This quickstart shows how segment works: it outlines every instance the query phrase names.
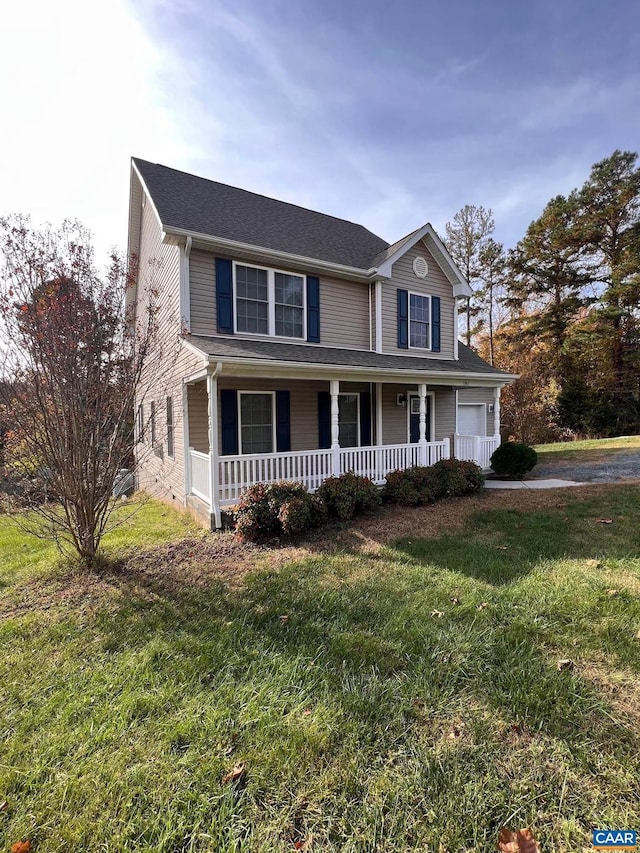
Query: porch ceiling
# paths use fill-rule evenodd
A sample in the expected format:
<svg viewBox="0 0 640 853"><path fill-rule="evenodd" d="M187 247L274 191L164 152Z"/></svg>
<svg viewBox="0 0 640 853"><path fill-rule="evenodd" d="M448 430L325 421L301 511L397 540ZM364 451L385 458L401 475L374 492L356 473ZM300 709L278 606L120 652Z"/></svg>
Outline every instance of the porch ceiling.
<svg viewBox="0 0 640 853"><path fill-rule="evenodd" d="M427 382L432 384L482 387L494 387L513 382L517 376L496 370L463 344L459 343L459 359L455 361L408 355L389 355L366 351L224 337L187 336L186 341L208 358L211 363L220 363L220 372L225 375L236 375L340 379L347 381Z"/></svg>

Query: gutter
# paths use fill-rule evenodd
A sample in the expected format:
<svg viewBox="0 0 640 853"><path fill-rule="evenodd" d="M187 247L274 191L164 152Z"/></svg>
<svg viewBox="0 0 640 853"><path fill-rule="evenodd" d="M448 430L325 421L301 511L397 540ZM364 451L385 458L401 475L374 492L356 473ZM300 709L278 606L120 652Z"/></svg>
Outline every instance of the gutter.
<svg viewBox="0 0 640 853"><path fill-rule="evenodd" d="M216 355L209 355L208 360L210 364L216 363L216 370L221 369L226 365L235 366L261 367L273 373L275 368L284 368L290 370L311 370L334 375L339 372L344 373L362 374L370 376L392 376L406 381L408 377L414 376L431 380L437 379L447 384L451 384L451 379L459 382L478 381L492 385L513 383L519 376L515 374L491 374L471 372L436 372L432 371L386 368L380 368L361 366L284 361L280 360L276 362L257 358L246 358L238 359L221 357Z"/></svg>
<svg viewBox="0 0 640 853"><path fill-rule="evenodd" d="M363 281L370 281L377 273L376 268L365 269L343 265L308 257L285 252L280 252L253 244L249 244L217 237L176 227L164 226L164 239L165 243L169 235L181 238L190 238L211 247L217 247L229 251L236 251L242 253L259 254L274 260L283 260L303 266L307 266L326 272L332 272L338 275L347 276Z"/></svg>

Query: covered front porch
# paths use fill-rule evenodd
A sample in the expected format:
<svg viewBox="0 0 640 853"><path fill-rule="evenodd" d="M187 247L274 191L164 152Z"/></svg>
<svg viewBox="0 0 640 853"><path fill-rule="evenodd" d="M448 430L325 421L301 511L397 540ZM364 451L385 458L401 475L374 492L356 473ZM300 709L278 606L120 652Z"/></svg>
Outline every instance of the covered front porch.
<svg viewBox="0 0 640 853"><path fill-rule="evenodd" d="M312 492L326 479L350 471L382 484L390 471L434 463L450 457L474 461L486 470L493 450L499 445L499 387L483 389L487 403L474 403L479 413L477 434L458 433L459 394L466 387L418 382L354 382L347 379L278 379L220 376L213 368L207 375L188 382L185 388L185 491L209 506L213 521L219 527L221 508L236 504L248 487L254 484L281 481L299 481Z"/></svg>

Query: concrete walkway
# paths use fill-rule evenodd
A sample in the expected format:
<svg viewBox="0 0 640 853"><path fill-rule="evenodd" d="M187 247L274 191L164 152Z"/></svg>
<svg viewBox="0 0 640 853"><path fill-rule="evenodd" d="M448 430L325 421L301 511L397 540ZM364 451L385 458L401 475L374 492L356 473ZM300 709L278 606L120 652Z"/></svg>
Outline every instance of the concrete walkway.
<svg viewBox="0 0 640 853"><path fill-rule="evenodd" d="M523 480L514 481L502 480L495 480L487 479L485 482L485 488L492 489L531 489L535 490L556 488L573 487L586 485L588 483L557 479L540 479L523 481Z"/></svg>

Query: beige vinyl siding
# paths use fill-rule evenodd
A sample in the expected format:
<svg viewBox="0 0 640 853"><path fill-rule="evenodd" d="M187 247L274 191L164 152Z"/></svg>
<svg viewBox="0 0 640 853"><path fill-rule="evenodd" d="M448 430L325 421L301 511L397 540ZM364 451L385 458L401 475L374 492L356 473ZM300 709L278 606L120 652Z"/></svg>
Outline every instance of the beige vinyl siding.
<svg viewBox="0 0 640 853"><path fill-rule="evenodd" d="M397 394L403 394L418 393L418 385L405 385L384 383L383 388L383 394L382 431L384 444L401 444L409 442L409 432L408 407L397 406ZM434 408L434 434L431 439L437 441L452 436L455 430L455 392L436 386L427 386L427 392L433 392L432 404Z"/></svg>
<svg viewBox="0 0 640 853"><path fill-rule="evenodd" d="M148 363L142 385L145 391L143 403L146 420L149 415L151 402L155 402L156 448L151 448L149 440L138 444L137 449L139 486L153 495L171 502L184 503L184 450L183 377L197 370L204 362L204 358L197 355L185 345L180 336L180 250L177 246L163 244L160 226L151 203L147 200L141 212L140 255L138 279L138 305L145 306L152 290L158 294L153 299L157 309L157 344ZM167 457L166 399L169 395L172 399L174 427L174 458Z"/></svg>
<svg viewBox="0 0 640 853"><path fill-rule="evenodd" d="M485 435L494 435L494 413L488 411L488 404L494 404L493 388L474 388L472 389L460 389L458 395L458 404L483 404L485 407Z"/></svg>
<svg viewBox="0 0 640 853"><path fill-rule="evenodd" d="M425 244L421 241L393 265L391 281L382 284L382 304L383 350L387 353L401 354L448 359L454 359L454 321L455 301L451 284L443 273ZM427 295L439 296L441 300L441 350L437 353L419 349L399 349L397 345L397 288L405 289L412 292ZM429 269L427 277L423 279L417 277L413 271L413 260L419 254L426 259Z"/></svg>
<svg viewBox="0 0 640 853"><path fill-rule="evenodd" d="M370 350L369 320L369 289L368 284L325 278L320 276L320 345L353 349Z"/></svg>
<svg viewBox="0 0 640 853"><path fill-rule="evenodd" d="M208 414L208 401L207 382L204 380L187 386L188 416L188 438L189 446L195 450L204 453L209 453Z"/></svg>
<svg viewBox="0 0 640 853"><path fill-rule="evenodd" d="M202 250L192 249L190 256L190 317L191 333L197 335L212 335L216 333L215 263L215 258L213 254Z"/></svg>
<svg viewBox="0 0 640 853"><path fill-rule="evenodd" d="M328 278L320 276L320 345L335 347L369 350L369 303L368 284ZM190 296L191 328L192 334L217 335L216 318L215 265L215 255L209 252L193 249L190 256ZM252 339L279 341L278 337L251 335ZM237 257L236 261L250 265L257 263ZM306 273L296 272L304 277Z"/></svg>

